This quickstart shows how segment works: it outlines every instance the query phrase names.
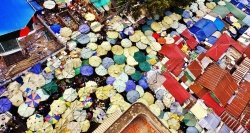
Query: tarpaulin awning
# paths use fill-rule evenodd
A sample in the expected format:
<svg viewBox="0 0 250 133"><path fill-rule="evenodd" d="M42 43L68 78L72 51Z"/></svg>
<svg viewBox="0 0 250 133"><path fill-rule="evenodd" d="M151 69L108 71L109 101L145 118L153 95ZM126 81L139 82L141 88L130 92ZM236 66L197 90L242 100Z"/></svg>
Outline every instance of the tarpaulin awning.
<svg viewBox="0 0 250 133"><path fill-rule="evenodd" d="M218 60L227 49L231 46L232 46L241 53L245 52L244 51L244 49L240 44L240 43L232 39L231 37L224 33L212 47L207 51L206 55L215 60L215 61L219 61Z"/></svg>
<svg viewBox="0 0 250 133"><path fill-rule="evenodd" d="M169 91L180 104L183 104L188 98L189 100L190 94L190 93L185 90L180 84L170 73L166 71L163 75L165 76L166 80L163 84L165 88Z"/></svg>
<svg viewBox="0 0 250 133"><path fill-rule="evenodd" d="M26 26L31 19L35 12L32 7L28 4L26 0L1 0L0 9L0 36L22 29Z"/></svg>

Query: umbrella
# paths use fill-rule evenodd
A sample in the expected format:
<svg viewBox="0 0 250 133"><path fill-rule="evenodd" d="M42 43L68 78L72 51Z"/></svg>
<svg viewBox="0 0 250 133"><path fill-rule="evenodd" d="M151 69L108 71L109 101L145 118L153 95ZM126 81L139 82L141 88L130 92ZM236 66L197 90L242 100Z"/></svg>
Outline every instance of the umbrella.
<svg viewBox="0 0 250 133"><path fill-rule="evenodd" d="M114 62L112 58L106 57L102 60L102 66L107 69L112 65L114 65Z"/></svg>
<svg viewBox="0 0 250 133"><path fill-rule="evenodd" d="M123 54L121 55L114 55L114 57L113 57L116 64L120 65L125 63L126 62L126 58Z"/></svg>
<svg viewBox="0 0 250 133"><path fill-rule="evenodd" d="M98 66L95 70L96 74L100 76L103 76L107 74L108 72L106 68L103 66L102 65Z"/></svg>
<svg viewBox="0 0 250 133"><path fill-rule="evenodd" d="M113 87L120 93L125 91L126 87L126 83L120 80L115 80L113 84Z"/></svg>
<svg viewBox="0 0 250 133"><path fill-rule="evenodd" d="M114 39L118 38L119 34L118 32L114 31L109 31L106 33L108 38L113 39Z"/></svg>
<svg viewBox="0 0 250 133"><path fill-rule="evenodd" d="M194 115L188 112L188 113L185 114L183 120L183 122L186 124L184 125L191 126L195 126L197 122L197 120Z"/></svg>
<svg viewBox="0 0 250 133"><path fill-rule="evenodd" d="M50 123L51 124L56 124L60 119L61 118L60 115L54 114L53 115L50 111L46 117L45 116L45 121Z"/></svg>
<svg viewBox="0 0 250 133"><path fill-rule="evenodd" d="M53 9L55 7L56 3L55 2L51 0L48 0L44 2L43 5L46 9Z"/></svg>
<svg viewBox="0 0 250 133"><path fill-rule="evenodd" d="M133 56L128 56L126 61L128 65L133 66L139 65L138 64L138 63L134 58Z"/></svg>
<svg viewBox="0 0 250 133"><path fill-rule="evenodd" d="M78 110L74 110L73 115L74 119L78 122L83 122L86 118L87 114L86 110L84 110L76 109Z"/></svg>
<svg viewBox="0 0 250 133"><path fill-rule="evenodd" d="M135 90L139 92L141 98L144 94L144 90L141 86L137 85L136 84L136 89Z"/></svg>
<svg viewBox="0 0 250 133"><path fill-rule="evenodd" d="M63 129L65 129L68 122L68 120L67 119L63 119L63 118L59 120L58 123L55 124L56 131L58 132L62 132Z"/></svg>
<svg viewBox="0 0 250 133"><path fill-rule="evenodd" d="M44 122L43 120L43 116L39 114L35 114L31 116L27 119L27 120L26 124L28 129L30 129L32 131L36 131L43 126Z"/></svg>
<svg viewBox="0 0 250 133"><path fill-rule="evenodd" d="M189 127L186 129L186 133L199 133L199 132L196 127Z"/></svg>
<svg viewBox="0 0 250 133"><path fill-rule="evenodd" d="M102 62L101 58L97 56L93 56L89 58L89 64L94 67L98 67Z"/></svg>
<svg viewBox="0 0 250 133"><path fill-rule="evenodd" d="M107 118L106 114L102 109L97 107L93 112L94 112L93 115L94 120L99 123L100 123L106 118Z"/></svg>
<svg viewBox="0 0 250 133"><path fill-rule="evenodd" d="M182 115L183 109L179 103L177 102L173 102L170 107L170 111L173 113L175 113L179 115Z"/></svg>
<svg viewBox="0 0 250 133"><path fill-rule="evenodd" d="M165 89L161 89L161 88L157 90L156 89L155 96L156 94L156 99L161 100L163 100L164 95L166 95L166 93L167 93Z"/></svg>
<svg viewBox="0 0 250 133"><path fill-rule="evenodd" d="M130 75L133 80L137 81L141 79L142 77L142 75L140 71L135 71L135 73L134 73L131 75Z"/></svg>
<svg viewBox="0 0 250 133"><path fill-rule="evenodd" d="M140 97L140 95L138 91L134 90L131 90L129 91L128 92L126 95L127 99L130 103L133 103L137 101Z"/></svg>
<svg viewBox="0 0 250 133"><path fill-rule="evenodd" d="M11 101L7 98L0 98L0 113L4 113L10 110L12 105Z"/></svg>
<svg viewBox="0 0 250 133"><path fill-rule="evenodd" d="M97 38L98 39L96 34L91 32L89 34L88 32L89 39L90 37L90 42L95 43L93 42L97 42Z"/></svg>
<svg viewBox="0 0 250 133"><path fill-rule="evenodd" d="M94 51L89 48L83 48L81 52L81 58L86 59L90 58L94 53Z"/></svg>
<svg viewBox="0 0 250 133"><path fill-rule="evenodd" d="M122 72L119 77L115 78L118 80L120 80L124 82L127 82L129 78L127 74L123 72Z"/></svg>
<svg viewBox="0 0 250 133"><path fill-rule="evenodd" d="M125 38L126 39L122 39L121 44L123 47L128 48L132 46L132 43L129 39Z"/></svg>
<svg viewBox="0 0 250 133"><path fill-rule="evenodd" d="M87 49L88 47L89 49L94 51L95 50L97 49L98 45L95 43L88 43L87 45ZM84 53L84 52L83 51L83 53ZM89 58L89 57L88 56L88 58Z"/></svg>
<svg viewBox="0 0 250 133"><path fill-rule="evenodd" d="M72 32L72 30L71 29L67 27L64 27L60 29L60 34L62 37L66 37L66 38L70 36L71 36Z"/></svg>
<svg viewBox="0 0 250 133"><path fill-rule="evenodd" d="M90 126L90 121L88 120L86 120L80 123L82 133L83 132L87 132L89 130Z"/></svg>
<svg viewBox="0 0 250 133"><path fill-rule="evenodd" d="M108 74L113 77L117 77L121 75L120 74L122 73L122 68L120 66L116 65L111 65L108 69Z"/></svg>
<svg viewBox="0 0 250 133"><path fill-rule="evenodd" d="M162 25L161 24L157 22L153 22L151 25L151 27L154 31L159 32L162 30Z"/></svg>
<svg viewBox="0 0 250 133"><path fill-rule="evenodd" d="M41 98L40 101L44 101L48 99L50 95L48 94L47 93L47 92L42 89L38 89L36 92L40 97Z"/></svg>
<svg viewBox="0 0 250 133"><path fill-rule="evenodd" d="M87 21L91 21L95 20L95 15L89 12L87 12L84 16L84 17Z"/></svg>
<svg viewBox="0 0 250 133"><path fill-rule="evenodd" d="M136 48L137 46L140 50L144 50L148 47L147 46L145 43L141 42L137 42L136 44Z"/></svg>
<svg viewBox="0 0 250 133"><path fill-rule="evenodd" d="M82 33L78 31L74 31L71 35L71 39L75 41L77 37L78 36Z"/></svg>
<svg viewBox="0 0 250 133"><path fill-rule="evenodd" d="M88 108L92 106L93 102L94 101L92 97L88 96L83 96L85 97L81 97L80 100L81 101L82 101L83 108Z"/></svg>
<svg viewBox="0 0 250 133"><path fill-rule="evenodd" d="M54 100L52 104L50 106L51 112L54 114L63 114L64 113L66 109L66 105L65 101L59 100Z"/></svg>
<svg viewBox="0 0 250 133"><path fill-rule="evenodd" d="M41 126L39 130L38 128L38 133L50 133L54 132L54 130L52 124L51 124L48 122L44 122L42 126L42 128Z"/></svg>
<svg viewBox="0 0 250 133"><path fill-rule="evenodd" d="M133 42L139 42L141 40L141 36L140 36L139 32L134 32L136 33L130 36L129 35L129 39Z"/></svg>
<svg viewBox="0 0 250 133"><path fill-rule="evenodd" d="M153 114L155 114L158 118L160 116L161 112L161 111L160 107L156 104L151 104L149 107L149 108Z"/></svg>
<svg viewBox="0 0 250 133"><path fill-rule="evenodd" d="M94 71L93 67L92 67L88 65L85 65L81 67L80 70L82 75L85 76L91 76L94 72Z"/></svg>
<svg viewBox="0 0 250 133"><path fill-rule="evenodd" d="M25 97L30 94L33 93L31 92L36 90L36 89L35 85L31 83L24 83L20 88L20 89L23 93L23 94Z"/></svg>
<svg viewBox="0 0 250 133"><path fill-rule="evenodd" d="M144 62L139 63L139 67L142 71L146 72L151 70L151 65L147 62L146 61Z"/></svg>
<svg viewBox="0 0 250 133"><path fill-rule="evenodd" d="M127 64L124 68L124 72L129 75L133 75L131 74L135 73L136 69L135 68L128 65Z"/></svg>
<svg viewBox="0 0 250 133"><path fill-rule="evenodd" d="M88 34L86 33L90 32L90 27L86 24L82 24L83 25L80 25L79 30L81 33Z"/></svg>
<svg viewBox="0 0 250 133"><path fill-rule="evenodd" d="M144 90L148 88L148 84L146 80L143 78L139 80L138 83Z"/></svg>
<svg viewBox="0 0 250 133"><path fill-rule="evenodd" d="M113 46L111 52L112 50L113 54L119 55L123 54L123 48L122 47L118 45L115 45Z"/></svg>
<svg viewBox="0 0 250 133"><path fill-rule="evenodd" d="M63 98L67 101L70 102L74 101L77 97L78 94L77 93L75 89L71 88L67 89L66 89L63 94Z"/></svg>
<svg viewBox="0 0 250 133"><path fill-rule="evenodd" d="M53 81L43 86L42 89L46 91L49 95L51 95L56 92L58 91L58 85Z"/></svg>
<svg viewBox="0 0 250 133"><path fill-rule="evenodd" d="M111 45L108 41L104 41L101 43L101 47L107 51L110 51L111 49Z"/></svg>
<svg viewBox="0 0 250 133"><path fill-rule="evenodd" d="M128 92L132 90L135 90L136 88L136 84L133 82L135 81L129 80L126 82L126 92Z"/></svg>
<svg viewBox="0 0 250 133"><path fill-rule="evenodd" d="M76 38L79 43L82 44L86 44L90 42L90 37L88 35L84 34L79 34L81 35L77 36L77 38Z"/></svg>
<svg viewBox="0 0 250 133"><path fill-rule="evenodd" d="M97 56L102 56L107 54L108 52L109 51L105 50L103 46L99 45L96 50Z"/></svg>
<svg viewBox="0 0 250 133"><path fill-rule="evenodd" d="M99 32L102 28L103 27L100 22L94 21L96 22L92 22L90 26L93 32Z"/></svg>
<svg viewBox="0 0 250 133"><path fill-rule="evenodd" d="M147 82L148 84L150 89L154 90L160 87L161 87L161 85L165 82L166 78L157 71L156 70L152 70L148 72L147 73Z"/></svg>
<svg viewBox="0 0 250 133"><path fill-rule="evenodd" d="M154 97L151 93L147 92L145 92L142 98L147 101L148 104L150 105L154 103Z"/></svg>
<svg viewBox="0 0 250 133"><path fill-rule="evenodd" d="M34 107L34 108L38 106L41 99L41 98L37 93L34 93L30 94L30 95L26 97L26 101L25 102L28 106L33 107Z"/></svg>
<svg viewBox="0 0 250 133"><path fill-rule="evenodd" d="M80 122L71 122L66 125L67 129L71 130L70 131L70 133L80 133L81 131L81 127L79 123Z"/></svg>
<svg viewBox="0 0 250 133"><path fill-rule="evenodd" d="M11 101L12 105L16 106L17 107L21 105L23 103L24 103L23 95L21 91L17 91L11 94L13 95L9 100Z"/></svg>
<svg viewBox="0 0 250 133"><path fill-rule="evenodd" d="M61 119L66 119L68 121L73 121L74 120L73 115L73 110L75 109L71 108L67 108L67 110L62 114L62 118L60 119L59 120L56 124L60 122ZM71 104L72 104L72 103L71 102Z"/></svg>
<svg viewBox="0 0 250 133"><path fill-rule="evenodd" d="M150 46L152 49L152 50L156 51L160 51L162 46L157 42L152 42L150 45Z"/></svg>
<svg viewBox="0 0 250 133"><path fill-rule="evenodd" d="M136 52L134 54L134 59L138 62L142 62L146 61L146 57L144 53L140 51Z"/></svg>
<svg viewBox="0 0 250 133"><path fill-rule="evenodd" d="M30 108L27 104L23 103L18 107L18 113L20 116L27 117L31 116L35 111L35 108L31 107Z"/></svg>
<svg viewBox="0 0 250 133"><path fill-rule="evenodd" d="M106 79L106 84L109 85L113 85L113 84L116 79L114 77L110 76Z"/></svg>
<svg viewBox="0 0 250 133"><path fill-rule="evenodd" d="M123 33L129 36L134 34L134 32L135 32L133 27L129 26L131 27L127 27L126 30L125 28Z"/></svg>
<svg viewBox="0 0 250 133"><path fill-rule="evenodd" d="M66 0L55 0L55 1L57 4L61 4L66 2Z"/></svg>

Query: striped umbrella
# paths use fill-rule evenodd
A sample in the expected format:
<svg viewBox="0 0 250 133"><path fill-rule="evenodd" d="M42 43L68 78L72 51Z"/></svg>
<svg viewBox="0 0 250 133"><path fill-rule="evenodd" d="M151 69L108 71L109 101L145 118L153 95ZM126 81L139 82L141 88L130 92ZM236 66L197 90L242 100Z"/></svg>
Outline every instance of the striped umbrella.
<svg viewBox="0 0 250 133"><path fill-rule="evenodd" d="M40 101L41 101L41 97L37 94L35 93L31 93L33 94L28 95L25 102L28 106L33 107L37 107L38 106Z"/></svg>

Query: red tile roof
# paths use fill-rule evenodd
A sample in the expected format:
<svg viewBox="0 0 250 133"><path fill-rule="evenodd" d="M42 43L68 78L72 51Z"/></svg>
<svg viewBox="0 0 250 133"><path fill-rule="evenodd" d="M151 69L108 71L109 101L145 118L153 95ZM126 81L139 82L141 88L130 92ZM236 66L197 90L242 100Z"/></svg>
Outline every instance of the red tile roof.
<svg viewBox="0 0 250 133"><path fill-rule="evenodd" d="M200 77L196 82L197 83L208 89L212 91L219 100L224 107L233 94L236 89L237 91L238 86L232 77L230 73L229 73L225 70L221 68L217 65L215 64L213 64L208 67L208 68Z"/></svg>
<svg viewBox="0 0 250 133"><path fill-rule="evenodd" d="M163 85L175 98L180 104L183 104L186 100L190 98L190 93L186 91L174 77L167 71L163 74L166 78L166 80Z"/></svg>
<svg viewBox="0 0 250 133"><path fill-rule="evenodd" d="M199 98L202 98L205 94L209 92L209 90L205 88L204 88L198 84L195 83L189 87Z"/></svg>
<svg viewBox="0 0 250 133"><path fill-rule="evenodd" d="M224 111L225 109L218 104L211 96L210 93L205 93L207 94L203 95L202 99L203 99L205 104L209 107L213 109L213 110L217 115L221 115Z"/></svg>
<svg viewBox="0 0 250 133"><path fill-rule="evenodd" d="M240 85L243 87L239 89L238 92L232 102L228 105L226 107L227 112L229 113L236 118L239 118L241 114L249 102L250 98L250 83L246 82Z"/></svg>
<svg viewBox="0 0 250 133"><path fill-rule="evenodd" d="M241 53L243 53L245 49L241 46L239 42L236 41L226 34L224 33L212 47L207 51L206 55L215 60L215 61L219 61L218 60L227 49L231 46L232 46Z"/></svg>

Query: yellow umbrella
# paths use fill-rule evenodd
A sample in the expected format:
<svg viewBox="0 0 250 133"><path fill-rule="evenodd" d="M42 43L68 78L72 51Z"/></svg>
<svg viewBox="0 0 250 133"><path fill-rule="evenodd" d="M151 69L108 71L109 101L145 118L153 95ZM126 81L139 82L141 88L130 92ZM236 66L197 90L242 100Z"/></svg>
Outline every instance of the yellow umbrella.
<svg viewBox="0 0 250 133"><path fill-rule="evenodd" d="M74 31L73 33L72 31L71 38L72 40L76 40L77 38L77 37L82 33L78 31Z"/></svg>
<svg viewBox="0 0 250 133"><path fill-rule="evenodd" d="M124 98L121 94L117 93L115 95L110 98L111 105L112 104L117 105L122 101L124 101Z"/></svg>
<svg viewBox="0 0 250 133"><path fill-rule="evenodd" d="M73 109L71 108L67 108L67 109L62 115L62 119L66 119L68 121L73 121L74 120L73 115ZM59 121L60 121L60 120L59 119Z"/></svg>
<svg viewBox="0 0 250 133"><path fill-rule="evenodd" d="M74 58L73 60L72 58L72 63L74 68L77 68L81 66L82 64L82 62L80 58Z"/></svg>
<svg viewBox="0 0 250 133"><path fill-rule="evenodd" d="M24 104L24 101L23 96L21 91L15 91L15 92L11 94L14 95L10 98L8 99L13 103L11 104L17 107L21 105L23 102Z"/></svg>
<svg viewBox="0 0 250 133"><path fill-rule="evenodd" d="M139 42L141 39L140 33L139 32L135 32L133 35L129 36L129 39L133 42Z"/></svg>
<svg viewBox="0 0 250 133"><path fill-rule="evenodd" d="M133 75L131 74L135 73L136 69L135 68L128 65L126 65L124 69L124 72L129 75Z"/></svg>
<svg viewBox="0 0 250 133"><path fill-rule="evenodd" d="M154 97L151 93L147 92L145 92L142 98L146 100L149 105L153 104L154 102Z"/></svg>
<svg viewBox="0 0 250 133"><path fill-rule="evenodd" d="M108 38L115 39L119 37L119 33L116 31L109 31L105 34L107 34Z"/></svg>
<svg viewBox="0 0 250 133"><path fill-rule="evenodd" d="M153 22L151 25L151 27L154 31L159 32L161 32L162 28L162 25L161 24L157 22Z"/></svg>
<svg viewBox="0 0 250 133"><path fill-rule="evenodd" d="M92 22L90 26L93 32L99 32L102 28L103 27L100 22L94 21L96 22Z"/></svg>
<svg viewBox="0 0 250 133"><path fill-rule="evenodd" d="M101 45L99 45L96 50L98 56L102 56L107 54L108 52L108 51L104 49Z"/></svg>
<svg viewBox="0 0 250 133"><path fill-rule="evenodd" d="M54 114L63 114L67 108L66 109L66 105L65 101L61 100L54 100L52 104L50 106L51 112Z"/></svg>
<svg viewBox="0 0 250 133"><path fill-rule="evenodd" d="M123 48L122 47L118 45L115 45L113 46L111 52L112 50L113 54L119 55L123 54Z"/></svg>
<svg viewBox="0 0 250 133"><path fill-rule="evenodd" d="M35 85L30 82L27 82L23 84L20 88L20 89L23 93L24 98L25 97L32 93L32 91L36 91L36 89L37 89Z"/></svg>
<svg viewBox="0 0 250 133"><path fill-rule="evenodd" d="M90 126L90 121L88 120L84 120L86 121L80 122L81 130L83 132L87 132L89 130Z"/></svg>
<svg viewBox="0 0 250 133"><path fill-rule="evenodd" d="M129 47L128 51L129 51L130 56L134 56L134 53L138 52L140 50L135 46L131 46L133 47Z"/></svg>
<svg viewBox="0 0 250 133"><path fill-rule="evenodd" d="M27 119L27 123L26 124L28 129L30 129L32 131L36 131L42 127L44 123L43 116L39 114L35 114L31 116Z"/></svg>
<svg viewBox="0 0 250 133"><path fill-rule="evenodd" d="M109 98L109 96L104 93L104 87L103 86L96 89L98 90L95 92L96 97L100 100L105 100Z"/></svg>
<svg viewBox="0 0 250 133"><path fill-rule="evenodd" d="M130 56L129 52L129 48L124 48L124 52L123 53L125 57L126 57Z"/></svg>
<svg viewBox="0 0 250 133"><path fill-rule="evenodd" d="M9 94L10 97L12 97L12 94L10 94L16 91L18 91L21 86L22 85L17 82L18 81L13 81L15 82L11 82L7 87L7 90Z"/></svg>
<svg viewBox="0 0 250 133"><path fill-rule="evenodd" d="M156 104L151 104L149 107L149 108L153 114L157 115L155 116L160 116L161 111L160 107Z"/></svg>
<svg viewBox="0 0 250 133"><path fill-rule="evenodd" d="M147 106L149 106L148 102L144 99L142 98L140 98L136 101L142 103Z"/></svg>
<svg viewBox="0 0 250 133"><path fill-rule="evenodd" d="M88 42L87 47L92 50L96 50L98 46L96 43L89 43Z"/></svg>
<svg viewBox="0 0 250 133"><path fill-rule="evenodd" d="M79 122L71 122L67 124L66 127L66 128L70 130L71 133L81 133L81 127Z"/></svg>
<svg viewBox="0 0 250 133"><path fill-rule="evenodd" d="M98 67L102 62L102 59L100 57L96 56L93 56L89 58L89 64L94 67Z"/></svg>
<svg viewBox="0 0 250 133"><path fill-rule="evenodd" d="M85 14L84 17L87 21L94 21L95 19L95 15L89 12Z"/></svg>
<svg viewBox="0 0 250 133"><path fill-rule="evenodd" d="M54 131L53 126L48 122L44 122L41 128L40 126L37 132L40 133L53 133Z"/></svg>
<svg viewBox="0 0 250 133"><path fill-rule="evenodd" d="M60 29L60 35L63 37L70 37L72 33L72 30L71 29L67 27L64 27Z"/></svg>
<svg viewBox="0 0 250 133"><path fill-rule="evenodd" d="M133 66L139 65L138 64L138 63L134 58L133 56L128 56L126 61L128 65Z"/></svg>
<svg viewBox="0 0 250 133"><path fill-rule="evenodd" d="M122 72L123 71L122 68L117 65L111 65L108 69L108 74L113 77L117 77L120 76L120 75Z"/></svg>
<svg viewBox="0 0 250 133"><path fill-rule="evenodd" d="M107 51L110 51L111 49L111 44L107 41L105 41L101 43L101 47Z"/></svg>
<svg viewBox="0 0 250 133"><path fill-rule="evenodd" d="M128 48L132 46L132 43L129 39L125 38L126 39L122 39L121 44L123 47Z"/></svg>
<svg viewBox="0 0 250 133"><path fill-rule="evenodd" d="M163 21L169 25L173 24L173 19L171 17L167 16L165 16L163 20Z"/></svg>
<svg viewBox="0 0 250 133"><path fill-rule="evenodd" d="M161 22L163 27L163 28L168 29L170 28L170 26L167 22L163 21Z"/></svg>
<svg viewBox="0 0 250 133"><path fill-rule="evenodd" d="M106 110L107 115L111 115L116 112L121 112L121 110L119 106L117 105L111 105L107 110L107 112Z"/></svg>
<svg viewBox="0 0 250 133"><path fill-rule="evenodd" d="M85 90L89 92L90 93L91 93L95 92L98 86L96 82L94 81L89 81L87 82L86 82L85 86Z"/></svg>
<svg viewBox="0 0 250 133"><path fill-rule="evenodd" d="M145 44L150 44L150 40L145 36L141 36L141 42Z"/></svg>
<svg viewBox="0 0 250 133"><path fill-rule="evenodd" d="M55 125L56 132L58 132L58 133L63 131L66 127L66 126L69 121L67 119L63 118L61 118ZM68 133L70 133L69 131Z"/></svg>
<svg viewBox="0 0 250 133"><path fill-rule="evenodd" d="M157 42L154 42L150 44L150 46L152 49L152 50L156 51L160 51L162 46Z"/></svg>

